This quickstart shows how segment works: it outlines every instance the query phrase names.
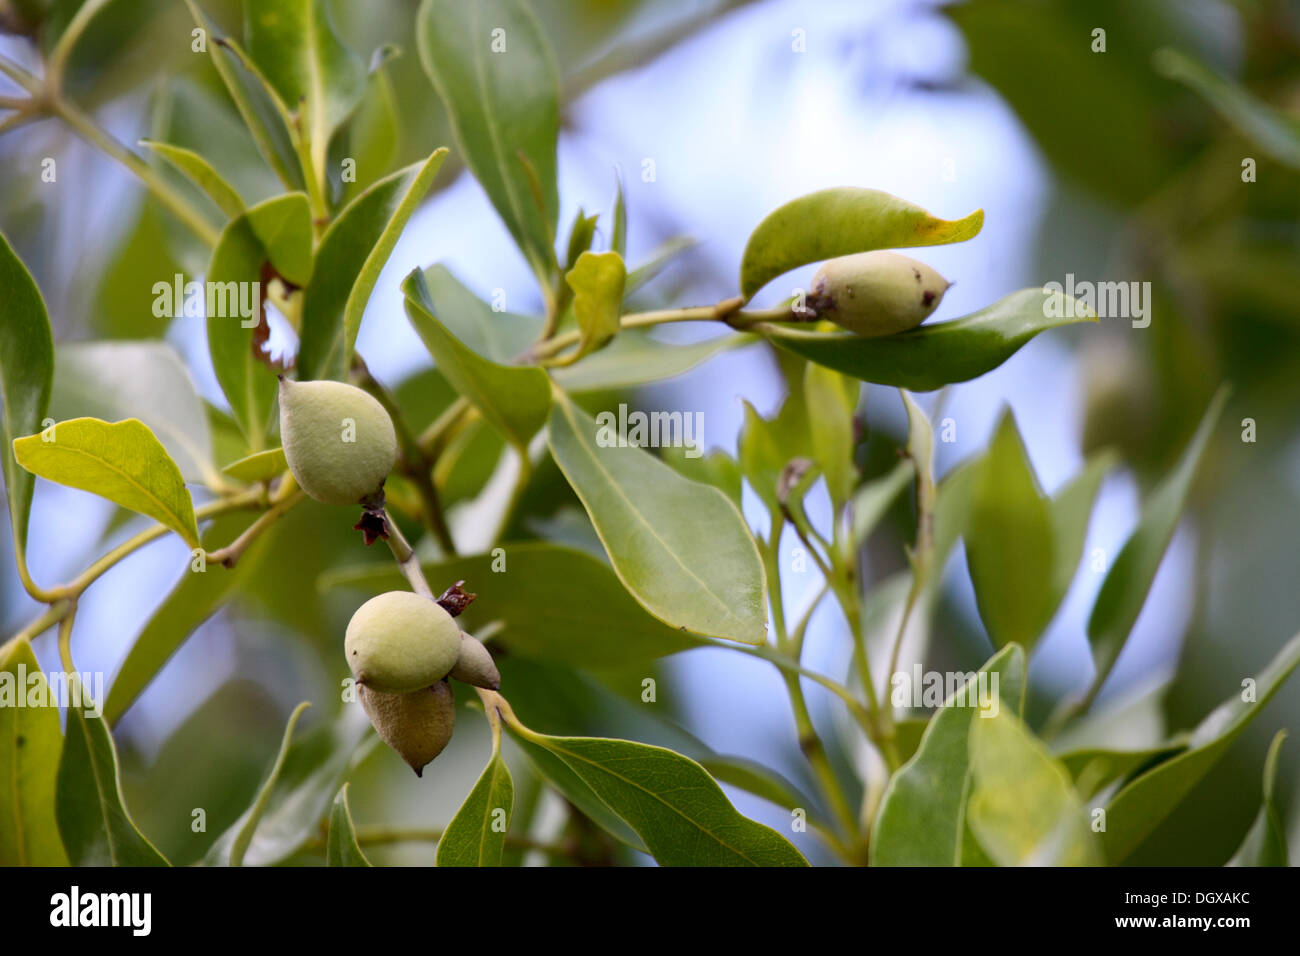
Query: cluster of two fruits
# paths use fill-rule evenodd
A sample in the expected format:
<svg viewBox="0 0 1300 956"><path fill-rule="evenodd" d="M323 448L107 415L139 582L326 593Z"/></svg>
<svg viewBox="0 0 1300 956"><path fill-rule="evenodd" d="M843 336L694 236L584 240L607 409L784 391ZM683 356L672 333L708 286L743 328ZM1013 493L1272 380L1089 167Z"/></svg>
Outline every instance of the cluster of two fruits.
<svg viewBox="0 0 1300 956"><path fill-rule="evenodd" d="M377 733L418 773L443 750L453 733L455 708L449 678L495 690L501 681L489 651L479 640L462 632L449 611L433 599L408 591L391 591L370 599L357 610L347 626L344 644L346 658L357 684L358 696ZM353 505L374 500L396 461L397 443L393 423L380 403L360 388L337 382L294 382L281 378L280 417L282 443L289 468L298 484L310 497L327 504Z"/></svg>

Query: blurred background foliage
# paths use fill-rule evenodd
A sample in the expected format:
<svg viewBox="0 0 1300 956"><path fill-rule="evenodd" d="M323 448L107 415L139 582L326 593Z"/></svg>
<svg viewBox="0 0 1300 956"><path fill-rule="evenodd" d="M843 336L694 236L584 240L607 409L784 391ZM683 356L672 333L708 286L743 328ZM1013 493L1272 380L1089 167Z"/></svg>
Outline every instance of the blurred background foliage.
<svg viewBox="0 0 1300 956"><path fill-rule="evenodd" d="M1278 0L978 0L944 5L889 0L839 3L540 0L535 4L560 65L568 108L561 146L562 221L576 198L607 210L612 159L629 179L632 263L675 235L703 241L638 296L646 306L712 301L733 294L738 245L771 202L823 185L884 187L946 215L981 205L1015 223L955 252L949 273L983 302L1020 284L1077 279L1152 282L1152 324L1140 331L1119 320L1056 334L975 385L956 387L946 406L965 431L947 466L979 449L997 403L1048 404L1050 425L1021 421L1032 455L1054 485L1083 451L1117 445L1126 470L1107 484L1113 497L1148 487L1169 469L1220 381L1236 388L1216 442L1239 443L1242 418L1255 419L1259 439L1243 454L1208 454L1179 541L1141 626L1153 649L1110 699L1127 703L1118 732L1131 743L1196 723L1300 627L1300 160L1261 139L1248 111L1221 108L1176 78L1157 50L1176 50L1255 99L1294 131L1300 111L1300 3ZM176 597L172 626L198 632L123 720L118 736L136 820L175 864L199 859L207 845L190 830L190 808L205 807L210 840L247 805L297 700L332 701L345 670L338 642L358 593L318 586L323 574L367 561L355 532L311 502L294 510L246 560L221 613ZM208 251L122 171L53 119L0 135L0 226L32 270L49 305L56 340L167 338L193 366L205 362L196 325L167 327L151 313L155 280L203 273ZM130 144L144 136L202 150L251 203L278 191L207 57L190 53L191 14L179 0L110 0L72 54L64 92ZM682 730L627 706L649 674L661 676L659 708L715 746L767 761L798 782L806 778L782 698L733 657L703 650L631 673L583 673L508 653L500 665L520 717L553 733L594 733L690 747ZM439 373L404 360L395 282L411 266L453 259L481 295L523 270L483 197L453 154L436 181L428 216L413 223L369 311L363 342L375 373L391 382L418 431L454 397ZM331 4L339 34L364 61L384 64L356 119L337 134L331 156L368 152L393 170L451 141L446 119L412 48L416 0ZM1133 860L1216 865L1230 857L1258 808L1262 755L1276 725L1300 726L1300 696L1291 686ZM451 748L421 784L387 751L371 752L352 778L355 819L438 826L452 815L486 751L484 726L464 712ZM79 620L79 662L109 672L176 579L177 555L160 547L110 574ZM60 489L40 488L33 518L32 563L39 579L60 579L133 528L132 519ZM627 400L661 407L704 408L718 389L776 407L783 364L760 347L639 395L599 395L596 408ZM539 469L509 538L545 534L591 551L595 538L551 464ZM972 669L989 656L989 644L959 585L936 614L932 666ZM538 795L537 779L517 768L517 823L557 830L595 862L622 856ZM0 21L48 51L81 0L0 0ZM449 503L470 496L490 473L501 444L485 427L465 433L454 473L443 476ZM870 549L877 580L901 568L912 514L904 501ZM898 409L886 409L860 452L871 476L889 468L904 434ZM239 442L217 391L196 371L220 464L239 456ZM32 614L6 554L0 620L12 631ZM642 155L685 157L663 191L637 181ZM374 849L375 862L432 862L432 845L413 843ZM1088 673L1067 673L1086 653L1065 659L1040 688L1057 693L1086 684ZM203 0L203 10L224 29L239 32L239 0ZM1283 750L1279 801L1294 809L1300 756ZM730 449L734 406L711 419L710 442ZM778 826L785 813L740 796L739 809ZM1081 642L1083 615L1067 608L1056 627ZM1133 514L1115 507L1106 540L1122 540ZM822 74L788 51L799 28ZM27 39L3 40L15 59L36 63ZM364 163L361 183L337 186L340 203L378 175ZM58 185L40 182L41 159L58 160ZM948 188L940 168L955 155L961 187ZM1300 847L1300 814L1288 814L1293 856ZM500 282L486 279L500 256L512 260ZM839 87L829 116L823 102L828 75ZM844 776L853 759L830 728ZM1256 182L1241 181L1244 158L1257 161ZM1092 51L1094 28L1106 30L1105 53ZM1052 701L1041 695L1032 711L1043 719ZM831 642L840 624L817 615ZM714 174L732 163L736 183ZM520 290L512 311L532 305Z"/></svg>

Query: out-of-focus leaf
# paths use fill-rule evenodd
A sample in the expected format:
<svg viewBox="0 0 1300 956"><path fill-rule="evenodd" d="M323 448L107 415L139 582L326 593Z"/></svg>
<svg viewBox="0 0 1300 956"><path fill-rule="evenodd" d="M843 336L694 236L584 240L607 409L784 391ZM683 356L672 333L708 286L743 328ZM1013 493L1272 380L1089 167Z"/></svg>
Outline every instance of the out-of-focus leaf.
<svg viewBox="0 0 1300 956"><path fill-rule="evenodd" d="M690 480L716 487L739 506L742 499L742 477L738 462L727 453L716 449L706 455L696 454L689 449L674 446L661 449L661 458Z"/></svg>
<svg viewBox="0 0 1300 956"><path fill-rule="evenodd" d="M1097 672L1094 687L1101 687L1118 658L1140 613L1166 550L1172 539L1199 463L1228 396L1228 389L1224 386L1214 397L1179 462L1144 505L1137 525L1110 568L1096 598L1088 623L1087 631Z"/></svg>
<svg viewBox="0 0 1300 956"><path fill-rule="evenodd" d="M222 473L238 481L249 483L268 481L283 473L287 468L287 461L282 447L278 447L255 453L232 463L222 468Z"/></svg>
<svg viewBox="0 0 1300 956"><path fill-rule="evenodd" d="M432 355L439 369L456 390L472 402L489 422L518 448L525 450L530 439L545 423L550 407L550 386L545 372L541 368L501 365L484 358L461 342L435 317L434 305L420 270L414 270L402 285L408 318Z"/></svg>
<svg viewBox="0 0 1300 956"><path fill-rule="evenodd" d="M259 0L244 4L246 42L249 55L285 104L296 110L303 123L305 136L311 145L312 163L317 174L323 173L329 141L334 132L352 111L365 89L365 70L359 58L342 44L331 23L326 0Z"/></svg>
<svg viewBox="0 0 1300 956"><path fill-rule="evenodd" d="M582 356L604 347L619 332L626 271L621 257L615 252L594 253L587 250L579 256L575 265L566 275L566 281L573 292L573 312L582 337L576 354Z"/></svg>
<svg viewBox="0 0 1300 956"><path fill-rule="evenodd" d="M772 343L816 363L869 382L892 385L916 391L927 391L976 378L998 367L1038 333L1082 321L1097 321L1096 315L1080 303L1062 293L1032 287L1014 293L981 310L953 321L921 326L907 332L880 338L863 338L849 333L812 331L767 324L755 328Z"/></svg>
<svg viewBox="0 0 1300 956"><path fill-rule="evenodd" d="M273 865L291 857L317 829L352 762L353 755L369 728L361 708L359 704L345 707L337 718L302 735L283 751L253 806L213 844L204 860L210 865L228 865L238 842L246 848L234 860L250 866ZM286 731L286 741L293 729L292 721ZM255 825L245 833L250 823Z"/></svg>
<svg viewBox="0 0 1300 956"><path fill-rule="evenodd" d="M70 678L70 688L79 691L81 706L70 706L67 711L67 733L58 769L56 809L59 830L71 864L75 866L167 866L168 862L138 829L131 818L122 794L116 749L106 720L85 714L91 700L75 675Z"/></svg>
<svg viewBox="0 0 1300 956"><path fill-rule="evenodd" d="M680 236L668 240L652 251L646 260L628 271L624 291L625 299L629 298L637 291L657 277L674 259L698 245L698 241L690 237Z"/></svg>
<svg viewBox="0 0 1300 956"><path fill-rule="evenodd" d="M266 780L261 787L252 805L234 828L234 836L230 843L229 856L225 862L232 866L240 866L262 816L269 802L278 777L287 757L294 729L301 714L311 703L304 701L298 705L290 715L278 754Z"/></svg>
<svg viewBox="0 0 1300 956"><path fill-rule="evenodd" d="M0 788L0 866L68 866L68 861L56 822L55 803L57 777L63 743L56 706L26 706L34 696L47 701L51 689L26 638L16 642L0 663L0 739L0 767L5 767L6 785Z"/></svg>
<svg viewBox="0 0 1300 956"><path fill-rule="evenodd" d="M896 499L908 485L914 476L914 466L910 460L902 460L885 475L864 484L857 490L852 499L852 542L856 548L863 544Z"/></svg>
<svg viewBox="0 0 1300 956"><path fill-rule="evenodd" d="M1048 501L1042 493L1012 415L1007 410L1000 421L981 464L975 486L968 531L965 538L967 559L980 613L995 648L1015 643L1030 651L1055 610L1051 593L1054 547L1052 518Z"/></svg>
<svg viewBox="0 0 1300 956"><path fill-rule="evenodd" d="M184 363L171 346L160 341L65 343L58 347L50 414L62 420L89 415L109 422L134 417L145 423L160 440L186 479L213 487L221 484L213 465L211 433L206 410Z"/></svg>
<svg viewBox="0 0 1300 956"><path fill-rule="evenodd" d="M890 779L874 821L869 854L873 865L949 866L962 864L966 841L965 809L970 789L971 765L968 743L972 723L989 719L982 716L980 692L986 689L990 703L994 694L993 678L997 677L996 695L1002 699L998 707L1007 706L1018 714L1023 707L1025 656L1019 645L1008 645L995 654L972 680L968 680L929 721L914 756ZM983 689L976 681L987 682Z"/></svg>
<svg viewBox="0 0 1300 956"><path fill-rule="evenodd" d="M371 866L358 844L348 802L348 784L345 783L340 789L333 802L330 813L326 855L327 866L336 867L367 867Z"/></svg>
<svg viewBox="0 0 1300 956"><path fill-rule="evenodd" d="M627 228L627 208L621 173L616 170L615 177L616 189L611 216L612 226L609 238L609 249L619 254L621 258L626 259Z"/></svg>
<svg viewBox="0 0 1300 956"><path fill-rule="evenodd" d="M1116 455L1106 452L1099 452L1091 457L1080 472L1056 493L1050 504L1053 544L1051 606L1054 611L1066 595L1075 576L1085 543L1094 502L1101 483L1116 464Z"/></svg>
<svg viewBox="0 0 1300 956"><path fill-rule="evenodd" d="M593 669L639 663L699 645L698 639L653 617L632 599L606 563L576 549L543 542L505 544L499 560L490 553L422 565L425 575L436 590L463 579L466 589L480 596L465 614L470 621L501 621L505 628L496 640L529 657ZM391 561L332 572L318 582L322 591L350 585L376 593L401 586L401 573Z"/></svg>
<svg viewBox="0 0 1300 956"><path fill-rule="evenodd" d="M942 220L910 202L877 190L848 187L821 190L793 200L770 213L752 232L741 259L740 290L746 300L770 281L795 268L818 261L876 249L945 244L971 239L983 228L983 210L978 210L959 220Z"/></svg>
<svg viewBox="0 0 1300 956"><path fill-rule="evenodd" d="M1276 773L1282 744L1287 736L1286 730L1280 730L1274 737L1266 757L1263 773L1263 791L1261 809L1237 852L1228 865L1266 867L1284 867L1288 865L1288 850L1286 829L1275 796Z"/></svg>
<svg viewBox="0 0 1300 956"><path fill-rule="evenodd" d="M365 307L380 273L409 218L423 198L448 152L445 148L436 150L428 159L385 177L356 198L327 229L316 252L316 269L304 295L301 340L298 358L299 379L345 379L351 364L352 353Z"/></svg>
<svg viewBox="0 0 1300 956"><path fill-rule="evenodd" d="M764 419L749 403L745 402L745 417L738 444L738 461L744 477L774 517L780 514L778 489L782 473L789 462L798 457L809 457L812 452L801 390L786 399L778 413L770 420Z"/></svg>
<svg viewBox="0 0 1300 956"><path fill-rule="evenodd" d="M335 205L344 206L370 185L387 173L397 151L400 137L399 110L396 92L387 67L388 61L399 54L397 47L383 47L373 54L365 92L352 114L331 142L327 172ZM343 162L351 161L352 178L343 181Z"/></svg>
<svg viewBox="0 0 1300 956"><path fill-rule="evenodd" d="M501 754L498 741L494 746L491 758L466 799L447 827L438 843L436 861L437 867L487 867L500 866L514 799L514 786L512 776Z"/></svg>
<svg viewBox="0 0 1300 956"><path fill-rule="evenodd" d="M1090 748L1070 751L1060 754L1059 759L1073 780L1081 796L1091 797L1109 785L1132 775L1136 772L1178 753L1184 748L1179 743L1136 750L1120 750L1101 748Z"/></svg>
<svg viewBox="0 0 1300 956"><path fill-rule="evenodd" d="M1208 715L1191 734L1186 751L1157 765L1128 783L1110 802L1106 810L1106 829L1103 839L1109 864L1122 863L1200 781L1277 692L1300 662L1300 633L1289 640L1256 679L1248 694L1246 690L1234 695Z"/></svg>
<svg viewBox="0 0 1300 956"><path fill-rule="evenodd" d="M25 546L34 482L33 477L19 465L12 451L15 438L40 431L49 404L55 360L51 330L44 302L33 278L4 236L0 236L0 344L0 437L3 441L3 469L16 554L21 567L25 567Z"/></svg>
<svg viewBox="0 0 1300 956"><path fill-rule="evenodd" d="M659 340L641 330L623 330L604 348L571 366L554 369L552 374L556 383L572 394L630 387L660 382L681 375L720 353L755 342L756 337L746 333L734 333L680 346Z"/></svg>
<svg viewBox="0 0 1300 956"><path fill-rule="evenodd" d="M513 364L538 336L541 330L541 322L534 318L505 311L497 311L479 298L442 265L434 265L423 272L423 287L427 294L432 313L464 344L480 355L499 364Z"/></svg>
<svg viewBox="0 0 1300 956"><path fill-rule="evenodd" d="M1003 710L992 718L971 720L969 735L971 786L967 809L967 823L990 858L1001 866L1066 866L1095 865L1100 862L1099 847L1069 774L1015 714Z"/></svg>
<svg viewBox="0 0 1300 956"><path fill-rule="evenodd" d="M480 0L469 5L455 0L424 0L417 15L416 36L421 62L449 114L461 154L490 199L536 274L547 284L555 260L554 243L558 213L556 178L556 147L559 125L559 74L541 25L524 0Z"/></svg>
<svg viewBox="0 0 1300 956"><path fill-rule="evenodd" d="M230 220L245 212L245 203L235 188L222 177L207 159L192 150L166 143L143 139L139 143L161 156L182 173L208 196Z"/></svg>
<svg viewBox="0 0 1300 956"><path fill-rule="evenodd" d="M312 276L312 228L310 207L306 195L295 192L256 204L224 227L207 270L207 286L213 299L207 311L207 340L216 376L252 451L264 450L277 393L277 373L268 366L257 339L257 328L264 320L261 306L267 291L262 287L265 266L269 263L281 277L300 287ZM247 293L256 288L256 298Z"/></svg>
<svg viewBox="0 0 1300 956"><path fill-rule="evenodd" d="M1282 113L1257 98L1237 83L1222 76L1178 50L1166 48L1156 51L1152 58L1156 69L1165 76L1182 83L1198 93L1227 121L1274 159L1294 169L1300 169L1300 120Z"/></svg>
<svg viewBox="0 0 1300 956"><path fill-rule="evenodd" d="M809 416L810 440L814 459L821 467L833 506L838 510L848 499L856 485L857 473L853 460L855 441L854 415L861 387L857 380L844 377L822 366L810 366L804 376L805 403L815 414Z"/></svg>
<svg viewBox="0 0 1300 956"><path fill-rule="evenodd" d="M617 447L617 434L612 446L603 445L596 434L603 429L560 391L554 397L549 428L549 444L556 461L583 503L620 579L641 605L665 623L704 635L761 645L766 637L766 588L763 566L755 543L735 504L717 489L693 483L639 447Z"/></svg>
<svg viewBox="0 0 1300 956"><path fill-rule="evenodd" d="M198 547L198 533L191 497L178 468L148 427L134 418L112 424L91 418L79 418L52 425L53 440L45 441L44 433L14 440L13 449L17 462L33 474L61 484L94 493L119 505L153 518L178 533L190 547Z"/></svg>

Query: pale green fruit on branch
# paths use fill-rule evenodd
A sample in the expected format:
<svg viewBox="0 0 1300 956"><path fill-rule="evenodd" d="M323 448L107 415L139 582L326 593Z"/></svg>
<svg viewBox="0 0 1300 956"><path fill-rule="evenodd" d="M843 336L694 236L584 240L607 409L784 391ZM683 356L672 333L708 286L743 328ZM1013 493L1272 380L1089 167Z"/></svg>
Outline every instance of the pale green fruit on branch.
<svg viewBox="0 0 1300 956"><path fill-rule="evenodd" d="M409 693L431 685L447 676L460 658L462 643L461 632L449 613L434 601L409 591L392 591L372 598L357 610L347 626L344 645L347 662L357 682L372 689L389 693Z"/></svg>
<svg viewBox="0 0 1300 956"><path fill-rule="evenodd" d="M860 336L875 337L896 334L916 327L932 314L951 284L927 264L897 253L886 251L872 251L829 260L816 272L806 303L819 319L826 319Z"/></svg>
<svg viewBox="0 0 1300 956"><path fill-rule="evenodd" d="M411 693L395 694L374 690L363 685L358 687L358 696L377 733L420 777L424 767L442 752L452 737L455 717L454 695L447 681L440 680L430 686Z"/></svg>
<svg viewBox="0 0 1300 956"><path fill-rule="evenodd" d="M500 686L500 674L487 647L473 636L462 632L460 652L455 665L450 672L450 677L473 686L497 691Z"/></svg>
<svg viewBox="0 0 1300 956"><path fill-rule="evenodd" d="M329 381L293 382L281 376L279 393L281 438L288 465L296 481L310 497L327 504L356 504L380 491L397 458L398 444L392 420L381 404L364 390L344 383Z"/></svg>

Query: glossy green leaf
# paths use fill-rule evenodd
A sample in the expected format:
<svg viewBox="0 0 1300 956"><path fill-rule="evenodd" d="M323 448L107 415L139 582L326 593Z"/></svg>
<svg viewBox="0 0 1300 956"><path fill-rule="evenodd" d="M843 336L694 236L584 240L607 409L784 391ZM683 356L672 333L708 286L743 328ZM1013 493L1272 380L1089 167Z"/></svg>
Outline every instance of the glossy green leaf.
<svg viewBox="0 0 1300 956"><path fill-rule="evenodd" d="M239 584L252 576L264 551L263 541L259 540L250 547L233 569L205 564L202 572L194 570L195 563L189 563L160 605L154 610L135 639L110 684L103 718L114 726L171 657L196 629L215 613ZM203 534L201 545L207 551L213 551L232 542L252 520L246 515L232 514L219 516Z"/></svg>
<svg viewBox="0 0 1300 956"><path fill-rule="evenodd" d="M803 856L779 833L738 814L718 785L698 763L668 749L623 740L581 737L553 737L529 732L528 738L557 756L638 833L655 859L664 866L807 866Z"/></svg>
<svg viewBox="0 0 1300 956"><path fill-rule="evenodd" d="M137 418L150 428L179 467L185 479L213 487L221 484L213 463L211 431L205 406L183 361L170 345L159 341L66 343L59 346L49 413L58 420L89 416L108 421Z"/></svg>
<svg viewBox="0 0 1300 956"><path fill-rule="evenodd" d="M528 657L599 669L641 663L699 645L698 639L656 619L631 598L607 563L576 549L547 542L505 543L500 562L491 553L423 564L423 571L433 587L438 590L464 579L466 589L480 596L465 614L468 621L501 621L505 628L495 640ZM322 592L351 585L375 593L400 587L403 579L393 561L334 571L318 582ZM555 596L570 594L575 598L557 600Z"/></svg>
<svg viewBox="0 0 1300 956"><path fill-rule="evenodd" d="M328 144L333 133L351 112L364 92L366 73L361 60L341 43L331 23L326 0L259 0L244 4L246 42L249 55L285 104L295 110L305 128L306 139L310 142L313 165L317 173L323 172Z"/></svg>
<svg viewBox="0 0 1300 956"><path fill-rule="evenodd" d="M421 62L450 117L459 150L535 272L547 284L555 258L554 243L558 213L556 178L556 147L559 125L559 73L540 24L525 0L480 0L469 5L458 0L423 0L417 16L416 36Z"/></svg>
<svg viewBox="0 0 1300 956"><path fill-rule="evenodd" d="M616 389L661 382L681 375L723 352L754 343L759 339L747 333L734 333L692 343L679 345L665 342L641 330L623 330L606 347L571 366L554 369L552 374L555 381L570 394Z"/></svg>
<svg viewBox="0 0 1300 956"><path fill-rule="evenodd" d="M857 471L854 464L855 434L854 418L861 386L856 379L847 378L821 366L810 366L804 374L805 403L811 411L808 421L813 458L821 467L832 502L837 509L847 501L857 482Z"/></svg>
<svg viewBox="0 0 1300 956"><path fill-rule="evenodd" d="M328 228L317 249L314 276L304 293L301 340L297 363L300 380L323 379L345 380L350 367L353 350L365 308L382 269L407 222L429 188L448 151L438 148L429 158L383 178L357 197Z"/></svg>
<svg viewBox="0 0 1300 956"><path fill-rule="evenodd" d="M566 275L566 282L573 292L573 309L581 338L576 354L581 356L603 348L619 331L626 272L622 258L615 252L595 253L588 251L582 253L573 267Z"/></svg>
<svg viewBox="0 0 1300 956"><path fill-rule="evenodd" d="M51 431L14 440L13 449L19 464L42 478L99 495L125 508L149 516L178 533L190 547L198 546L198 533L191 497L177 466L147 426L135 419L110 424L94 418L80 418L58 423Z"/></svg>
<svg viewBox="0 0 1300 956"><path fill-rule="evenodd" d="M141 139L138 144L156 153L182 173L212 200L228 219L234 219L245 211L246 206L238 191L217 171L207 159L190 149L148 139Z"/></svg>
<svg viewBox="0 0 1300 956"><path fill-rule="evenodd" d="M1054 611L1065 597L1075 576L1085 544L1094 503L1101 484L1117 463L1116 455L1102 451L1088 459L1081 471L1057 492L1050 503L1053 549L1052 568L1051 605Z"/></svg>
<svg viewBox="0 0 1300 956"><path fill-rule="evenodd" d="M55 815L56 782L63 742L57 706L26 706L34 699L48 701L51 691L27 638L17 641L0 663L0 767L5 768L6 785L0 787L0 866L68 866Z"/></svg>
<svg viewBox="0 0 1300 956"><path fill-rule="evenodd" d="M878 190L846 187L821 190L784 204L766 217L751 234L743 254L740 272L740 292L747 299L773 279L797 267L827 259L877 249L945 244L967 240L978 234L983 224L983 210L978 210L961 219L951 221L939 219L914 204Z"/></svg>
<svg viewBox="0 0 1300 956"><path fill-rule="evenodd" d="M1094 313L1064 294L1031 287L1014 293L970 315L946 322L923 326L901 334L879 338L862 338L848 333L812 331L769 324L757 328L771 343L816 363L869 382L892 385L916 391L928 391L981 376L1002 364L1039 332L1083 321L1097 321Z"/></svg>
<svg viewBox="0 0 1300 956"><path fill-rule="evenodd" d="M1066 866L1097 865L1100 861L1099 845L1068 773L1014 713L1004 710L992 718L971 720L968 741L972 784L966 814L969 827L991 859L1001 866Z"/></svg>
<svg viewBox="0 0 1300 956"><path fill-rule="evenodd" d="M209 38L208 50L215 67L261 153L277 174L285 188L291 191L303 190L305 183L292 132L293 125L288 106L234 40L228 37L201 11L193 0L185 0L196 23Z"/></svg>
<svg viewBox="0 0 1300 956"><path fill-rule="evenodd" d="M204 858L206 864L225 866L233 860L251 866L273 865L287 859L311 837L317 834L320 821L327 813L369 727L359 704L347 705L336 719L301 735L284 749L252 806L229 829L219 836ZM293 729L292 718L284 736L287 744ZM371 744L378 739L370 734ZM236 856L238 847L245 848Z"/></svg>
<svg viewBox="0 0 1300 956"><path fill-rule="evenodd" d="M348 784L345 783L340 789L331 806L327 839L326 856L327 867L367 867L372 866L358 844L350 809L348 803Z"/></svg>
<svg viewBox="0 0 1300 956"><path fill-rule="evenodd" d="M1186 751L1157 765L1128 783L1110 802L1107 808L1104 840L1107 861L1112 864L1122 863L1168 815L1209 771L1277 692L1300 662L1300 633L1288 641L1263 671L1259 673L1250 689L1235 694L1208 715L1191 734Z"/></svg>
<svg viewBox="0 0 1300 956"><path fill-rule="evenodd" d="M1031 651L1055 609L1052 597L1054 534L1049 501L1042 493L1013 417L1007 410L998 425L976 479L968 528L965 538L967 560L980 614L995 648L1015 643Z"/></svg>
<svg viewBox="0 0 1300 956"><path fill-rule="evenodd" d="M502 365L484 358L457 339L435 316L433 302L424 281L424 273L415 269L402 284L408 318L433 357L439 369L453 387L466 398L517 448L525 449L532 436L545 424L550 408L550 385L545 372L541 368Z"/></svg>
<svg viewBox="0 0 1300 956"><path fill-rule="evenodd" d="M269 481L282 474L287 468L287 462L282 446L256 453L231 463L222 469L222 473L238 481L249 483Z"/></svg>
<svg viewBox="0 0 1300 956"><path fill-rule="evenodd" d="M229 223L222 232L208 267L207 281L213 300L207 311L207 336L214 372L252 451L264 450L277 395L277 371L272 369L257 340L258 326L265 320L262 313L264 268L268 263L284 278L298 287L307 283L312 273L312 225L308 197L298 192L263 201ZM258 291L255 298L248 290Z"/></svg>
<svg viewBox="0 0 1300 956"><path fill-rule="evenodd" d="M1153 57L1154 66L1163 75L1186 85L1202 97L1227 121L1274 159L1294 169L1300 169L1300 121L1279 111L1256 97L1239 84L1226 78L1177 50L1167 48L1156 51Z"/></svg>
<svg viewBox="0 0 1300 956"><path fill-rule="evenodd" d="M1280 730L1275 735L1267 753L1263 773L1263 790L1261 807L1241 846L1228 865L1264 867L1288 867L1288 845L1286 828L1275 795L1277 769L1282 745L1287 735L1287 730Z"/></svg>
<svg viewBox="0 0 1300 956"><path fill-rule="evenodd" d="M514 786L512 777L497 745L488 763L463 804L448 825L438 843L436 861L437 867L487 867L500 866L514 800Z"/></svg>
<svg viewBox="0 0 1300 956"><path fill-rule="evenodd" d="M549 441L553 456L586 509L621 581L645 609L665 623L700 634L761 645L766 637L766 584L758 549L736 505L717 489L690 482L640 447L603 447L597 437L601 427L562 393L556 393L550 418ZM617 442L616 429L605 423L605 437Z"/></svg>
<svg viewBox="0 0 1300 956"><path fill-rule="evenodd" d="M50 323L40 291L30 273L4 237L0 236L0 395L0 437L3 441L3 470L14 542L19 561L25 563L25 545L34 484L32 476L19 466L11 451L14 439L40 431L48 407L55 363Z"/></svg>
<svg viewBox="0 0 1300 956"><path fill-rule="evenodd" d="M929 721L914 756L889 780L873 826L869 855L873 865L943 866L962 865L966 850L965 813L971 780L971 765L968 744L972 722L991 719L980 716L981 686L968 680ZM983 691L992 699L995 674L1000 705L1018 714L1023 706L1025 679L1025 654L1018 645L1008 645L995 654L980 670L985 684ZM976 706L970 706L970 695L976 695Z"/></svg>
<svg viewBox="0 0 1300 956"><path fill-rule="evenodd" d="M1094 686L1101 687L1118 657L1140 613L1166 550L1175 532L1197 468L1228 396L1227 388L1221 388L1209 405L1196 432L1175 468L1145 502L1137 525L1109 569L1094 603L1087 629L1097 673Z"/></svg>
<svg viewBox="0 0 1300 956"><path fill-rule="evenodd" d="M136 827L124 802L116 750L107 722L97 715L87 716L89 698L74 675L69 686L80 690L82 705L67 708L67 731L57 777L56 813L60 832L71 864L75 866L167 866L168 862Z"/></svg>

